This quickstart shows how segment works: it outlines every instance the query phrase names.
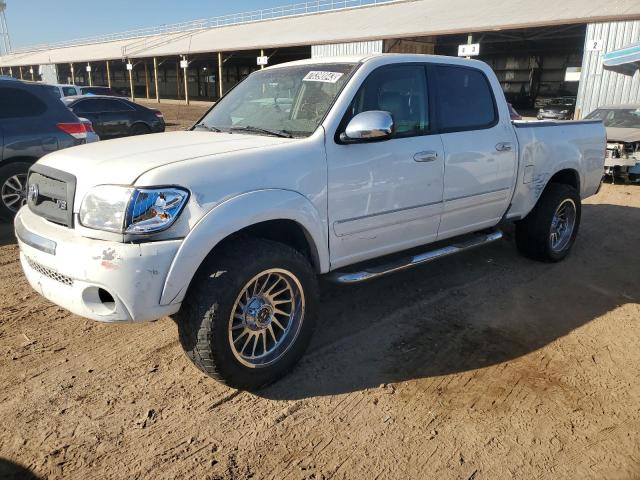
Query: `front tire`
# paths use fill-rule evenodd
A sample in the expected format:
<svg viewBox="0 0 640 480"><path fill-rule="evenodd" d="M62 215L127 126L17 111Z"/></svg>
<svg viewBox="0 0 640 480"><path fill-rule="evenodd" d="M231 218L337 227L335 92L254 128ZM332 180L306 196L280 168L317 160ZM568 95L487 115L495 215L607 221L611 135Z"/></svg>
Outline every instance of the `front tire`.
<svg viewBox="0 0 640 480"><path fill-rule="evenodd" d="M183 302L181 311L176 315L180 341L187 355L195 365L208 375L232 387L250 390L261 388L279 379L293 367L304 353L314 329L317 297L317 279L307 259L297 251L281 243L259 239L240 239L223 247L208 258L198 272Z"/></svg>
<svg viewBox="0 0 640 480"><path fill-rule="evenodd" d="M551 183L546 188L533 210L522 220L516 223L516 243L519 251L527 257L542 261L555 262L563 260L569 253L578 232L581 216L581 202L580 197L576 189L568 185Z"/></svg>

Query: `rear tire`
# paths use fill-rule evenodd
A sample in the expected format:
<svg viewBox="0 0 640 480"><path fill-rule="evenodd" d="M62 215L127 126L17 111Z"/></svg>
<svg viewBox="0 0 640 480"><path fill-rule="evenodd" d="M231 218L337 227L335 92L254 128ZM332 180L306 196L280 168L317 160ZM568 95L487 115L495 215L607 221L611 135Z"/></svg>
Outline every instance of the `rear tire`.
<svg viewBox="0 0 640 480"><path fill-rule="evenodd" d="M0 167L0 219L7 221L11 221L21 206L26 203L26 191L27 173L32 164L25 162L16 162Z"/></svg>
<svg viewBox="0 0 640 480"><path fill-rule="evenodd" d="M551 183L546 188L533 210L522 220L516 223L516 243L519 250L523 255L539 261L556 262L563 260L568 254L575 240L579 227L581 215L581 203L579 195L575 188L564 184Z"/></svg>
<svg viewBox="0 0 640 480"><path fill-rule="evenodd" d="M175 319L178 325L180 341L187 355L196 366L211 377L235 388L254 390L272 383L287 373L303 355L314 330L317 298L317 279L307 259L297 251L283 244L267 240L246 238L238 240L223 247L205 260L195 277Z"/></svg>

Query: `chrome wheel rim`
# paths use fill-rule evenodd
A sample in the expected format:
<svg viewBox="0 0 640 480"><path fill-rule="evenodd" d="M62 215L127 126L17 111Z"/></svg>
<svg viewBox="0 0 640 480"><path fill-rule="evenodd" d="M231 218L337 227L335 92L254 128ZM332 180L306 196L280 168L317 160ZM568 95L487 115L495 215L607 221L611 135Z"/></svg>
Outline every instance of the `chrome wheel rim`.
<svg viewBox="0 0 640 480"><path fill-rule="evenodd" d="M565 199L557 208L552 219L551 228L549 239L552 251L556 252L560 252L564 250L570 242L574 232L576 217L576 205L572 199Z"/></svg>
<svg viewBox="0 0 640 480"><path fill-rule="evenodd" d="M228 336L230 347L236 359L242 364L250 368L262 368L273 364L281 358L295 342L304 320L305 299L302 287L298 279L289 271L282 269L269 269L260 273L247 282L236 299L229 319Z"/></svg>
<svg viewBox="0 0 640 480"><path fill-rule="evenodd" d="M27 202L27 193L26 189L27 181L27 173L17 174L10 177L5 181L1 188L0 195L3 205L12 212L16 212Z"/></svg>

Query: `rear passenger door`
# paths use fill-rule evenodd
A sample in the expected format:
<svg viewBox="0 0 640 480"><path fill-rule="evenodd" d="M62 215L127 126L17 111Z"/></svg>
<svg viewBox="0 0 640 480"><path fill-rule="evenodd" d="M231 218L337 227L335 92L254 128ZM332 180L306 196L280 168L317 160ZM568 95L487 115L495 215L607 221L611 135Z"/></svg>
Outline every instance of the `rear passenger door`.
<svg viewBox="0 0 640 480"><path fill-rule="evenodd" d="M510 201L517 164L515 133L509 117L500 116L491 84L483 71L472 67L454 65L434 64L429 67L436 107L436 120L443 144L445 156L444 169L444 199L442 216L437 239L442 239L493 226L499 222Z"/></svg>
<svg viewBox="0 0 640 480"><path fill-rule="evenodd" d="M71 108L74 113L79 117L85 118L91 121L93 129L98 136L103 139L108 137L108 132L104 125L103 125L101 113L101 106L97 99L83 99L73 104Z"/></svg>
<svg viewBox="0 0 640 480"><path fill-rule="evenodd" d="M120 137L130 135L130 130L135 112L134 108L130 106L123 101L116 99L101 98L102 111L101 115L103 124L108 131L111 137Z"/></svg>
<svg viewBox="0 0 640 480"><path fill-rule="evenodd" d="M394 64L381 67L370 73L352 100L335 137L329 136L326 141L328 168L328 205L331 263L334 268L405 249L435 240L440 219L443 182L443 148L439 135L433 133L429 109L426 66L421 64ZM393 137L385 141L370 143L342 144L338 138L350 119L359 113L373 110L390 111L397 131Z"/></svg>

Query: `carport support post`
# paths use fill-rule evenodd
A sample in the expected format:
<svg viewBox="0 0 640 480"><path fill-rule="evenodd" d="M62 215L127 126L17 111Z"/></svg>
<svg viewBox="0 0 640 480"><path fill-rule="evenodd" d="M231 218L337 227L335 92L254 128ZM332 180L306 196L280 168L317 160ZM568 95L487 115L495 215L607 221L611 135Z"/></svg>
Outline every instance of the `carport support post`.
<svg viewBox="0 0 640 480"><path fill-rule="evenodd" d="M468 37L467 44L470 45L473 43L473 36L472 34L468 34ZM472 57L468 56L465 58L469 59Z"/></svg>
<svg viewBox="0 0 640 480"><path fill-rule="evenodd" d="M90 62L88 62L87 65L88 68L87 69L88 78L89 82L89 86L92 86L92 75Z"/></svg>
<svg viewBox="0 0 640 480"><path fill-rule="evenodd" d="M260 52L260 56L263 57L264 57L264 49L261 49ZM261 64L260 67L262 69L264 69L265 68L263 64Z"/></svg>
<svg viewBox="0 0 640 480"><path fill-rule="evenodd" d="M154 77L155 91L156 99L157 103L160 103L159 89L158 86L158 77L157 62L157 58L155 57L153 58L154 72Z"/></svg>
<svg viewBox="0 0 640 480"><path fill-rule="evenodd" d="M30 68L30 72L32 81L36 82L35 81L35 78L34 69L32 65Z"/></svg>
<svg viewBox="0 0 640 480"><path fill-rule="evenodd" d="M75 79L74 68L73 63L70 63L71 80L71 84L75 85Z"/></svg>
<svg viewBox="0 0 640 480"><path fill-rule="evenodd" d="M110 61L106 60L106 69L107 75L108 87L111 88L111 79L109 62Z"/></svg>
<svg viewBox="0 0 640 480"><path fill-rule="evenodd" d="M223 95L223 81L222 74L223 70L222 65L222 53L218 51L218 85L219 97L220 99Z"/></svg>
<svg viewBox="0 0 640 480"><path fill-rule="evenodd" d="M145 69L145 78L146 94L146 98L149 99L150 97L150 89L148 71L148 67L146 59L145 59L144 63Z"/></svg>
<svg viewBox="0 0 640 480"><path fill-rule="evenodd" d="M186 105L189 105L188 83L188 71L187 73L188 66L188 62L185 67L183 69L184 81L185 101ZM187 60L186 55L184 58L183 56L185 63Z"/></svg>
<svg viewBox="0 0 640 480"><path fill-rule="evenodd" d="M130 93L131 101L135 101L134 89L133 80L133 74L132 76L133 68L133 64L131 64L132 66L132 68L127 71L129 71L130 89Z"/></svg>
<svg viewBox="0 0 640 480"><path fill-rule="evenodd" d="M178 61L176 65L176 75L177 93L177 97L179 100L180 96L180 66L179 61L180 63L180 57L178 57Z"/></svg>
<svg viewBox="0 0 640 480"><path fill-rule="evenodd" d="M19 73L21 81L23 78L22 66L19 67Z"/></svg>

